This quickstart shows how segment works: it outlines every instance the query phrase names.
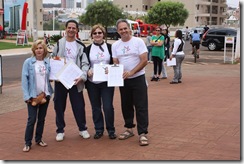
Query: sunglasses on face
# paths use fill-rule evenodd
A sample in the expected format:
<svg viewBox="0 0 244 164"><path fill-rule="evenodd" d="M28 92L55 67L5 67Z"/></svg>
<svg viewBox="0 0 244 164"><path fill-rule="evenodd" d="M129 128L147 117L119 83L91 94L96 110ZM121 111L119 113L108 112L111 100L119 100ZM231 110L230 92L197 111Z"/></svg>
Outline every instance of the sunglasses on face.
<svg viewBox="0 0 244 164"><path fill-rule="evenodd" d="M103 33L101 32L94 32L93 35L97 35L97 34L101 35Z"/></svg>

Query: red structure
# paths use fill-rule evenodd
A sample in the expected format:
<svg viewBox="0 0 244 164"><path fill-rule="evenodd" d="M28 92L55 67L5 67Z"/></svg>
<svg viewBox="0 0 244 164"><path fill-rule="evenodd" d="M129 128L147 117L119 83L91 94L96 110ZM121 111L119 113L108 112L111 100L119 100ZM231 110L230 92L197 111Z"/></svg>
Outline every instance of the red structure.
<svg viewBox="0 0 244 164"><path fill-rule="evenodd" d="M26 30L26 26L27 22L26 23L27 19L26 21L27 17L27 14L28 4L26 1L23 6L22 16L21 29L22 30Z"/></svg>
<svg viewBox="0 0 244 164"><path fill-rule="evenodd" d="M148 24L143 22L142 20L138 19L135 21L139 23L140 32L140 36L142 37L146 37L150 32L154 33L155 30L158 25L154 24Z"/></svg>

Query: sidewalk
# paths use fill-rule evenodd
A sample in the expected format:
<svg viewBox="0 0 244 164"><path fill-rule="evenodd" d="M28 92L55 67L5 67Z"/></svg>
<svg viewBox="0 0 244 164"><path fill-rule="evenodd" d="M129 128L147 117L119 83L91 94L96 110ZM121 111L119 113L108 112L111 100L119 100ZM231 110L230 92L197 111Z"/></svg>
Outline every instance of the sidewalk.
<svg viewBox="0 0 244 164"><path fill-rule="evenodd" d="M183 77L183 83L174 85L169 84L173 76L173 71L171 67L167 67L168 79L162 80L158 82L151 82L150 78L153 68L153 64L148 64L146 68L146 75L149 85L148 89L149 99L149 136L150 145L145 147L140 147L138 141L137 135L127 140L110 140L106 133L100 140L93 140L93 134L95 133L92 118L91 108L87 94L85 89L84 94L86 105L86 114L88 130L92 136L89 140L82 139L78 134L78 130L73 115L69 101L68 100L65 116L66 123L65 134L65 140L62 142L55 142L56 133L55 116L52 100L50 103L46 119L44 134L43 139L48 143L48 147L44 148L33 144L31 151L27 153L21 152L24 145L24 135L27 118L27 110L22 98L20 83L10 86L3 86L3 94L0 94L0 130L1 134L0 139L0 159L5 160L95 160L127 160L131 161L138 160L202 160L241 160L240 118L240 64L222 64L222 57L213 53L210 55L202 55L198 63L193 63L190 55L186 58L182 67ZM116 88L114 97L115 121L116 133L119 134L124 130L123 125L124 125L121 111L119 89ZM134 131L137 134L136 128Z"/></svg>

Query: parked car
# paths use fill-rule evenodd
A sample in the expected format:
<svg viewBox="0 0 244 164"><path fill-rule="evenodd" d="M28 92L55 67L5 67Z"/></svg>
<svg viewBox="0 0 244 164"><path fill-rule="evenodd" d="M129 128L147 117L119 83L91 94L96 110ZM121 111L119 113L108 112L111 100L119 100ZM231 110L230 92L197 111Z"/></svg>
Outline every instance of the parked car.
<svg viewBox="0 0 244 164"><path fill-rule="evenodd" d="M236 40L237 30L230 28L216 28L212 29L209 29L204 35L203 33L202 41L201 45L208 48L210 51L221 50L223 47L224 49L225 40L225 36L234 36L234 42L234 46L235 48ZM226 44L226 47L230 47L233 46L233 45L229 44Z"/></svg>
<svg viewBox="0 0 244 164"><path fill-rule="evenodd" d="M120 37L120 35L118 33L116 28L114 27L107 27L107 37L114 40L118 40Z"/></svg>

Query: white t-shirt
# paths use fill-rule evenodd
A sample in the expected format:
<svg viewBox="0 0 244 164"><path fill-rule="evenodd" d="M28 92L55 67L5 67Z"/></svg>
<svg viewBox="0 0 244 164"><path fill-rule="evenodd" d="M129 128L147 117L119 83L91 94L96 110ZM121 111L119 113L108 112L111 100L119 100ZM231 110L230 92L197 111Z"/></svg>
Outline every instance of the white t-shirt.
<svg viewBox="0 0 244 164"><path fill-rule="evenodd" d="M130 71L140 63L140 55L146 52L148 52L147 48L144 42L141 38L139 38L132 36L132 37L129 41L125 42L124 43L121 39L112 44L112 52L113 58L117 58L119 60L119 64L125 65L124 66L124 71ZM128 78L134 78L139 76L145 74L145 68L144 68Z"/></svg>
<svg viewBox="0 0 244 164"><path fill-rule="evenodd" d="M36 81L36 83L37 95L44 91L46 94L46 95L50 95L48 91L48 86L46 81L45 83L46 75L46 69L44 63L44 61L41 61L37 60L35 64ZM44 90L45 88L45 91Z"/></svg>
<svg viewBox="0 0 244 164"><path fill-rule="evenodd" d="M77 48L76 41L74 41L70 42L66 41L65 48L65 55L67 63L69 61L74 61L72 62L76 63L77 52Z"/></svg>
<svg viewBox="0 0 244 164"><path fill-rule="evenodd" d="M110 60L110 56L106 43L104 43L103 45L102 43L102 47L104 51L104 52L99 48L100 47L93 44L92 43L89 56L90 60L91 68L95 67L94 66L94 64L109 64ZM91 81L93 81L92 78L92 77L87 78ZM101 82L94 82L92 82L97 84Z"/></svg>

